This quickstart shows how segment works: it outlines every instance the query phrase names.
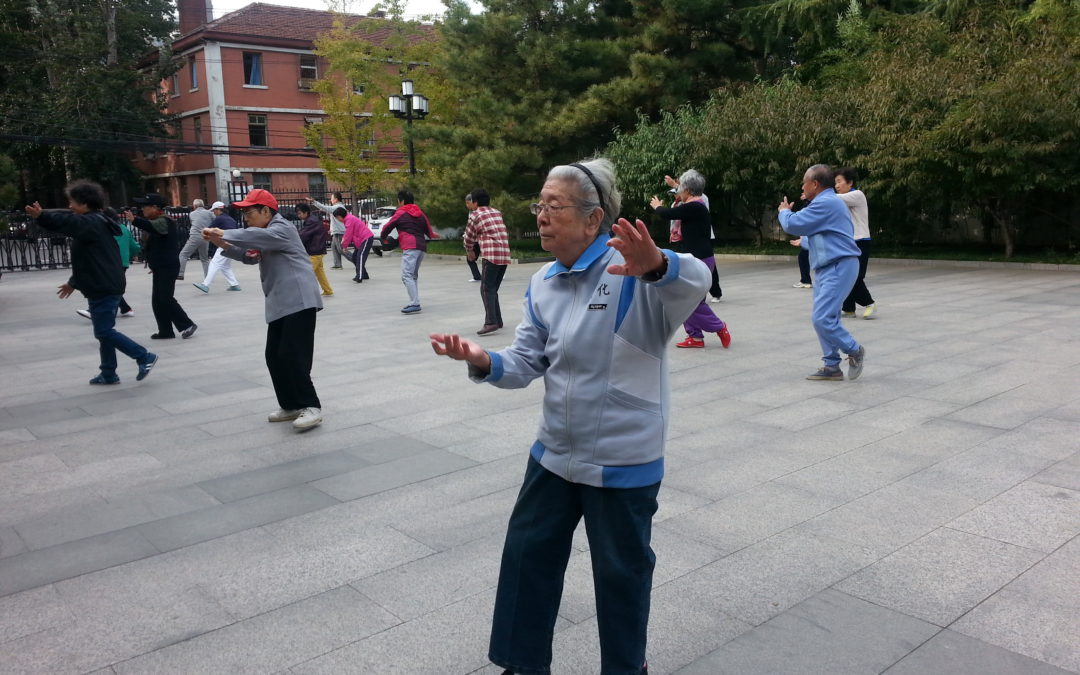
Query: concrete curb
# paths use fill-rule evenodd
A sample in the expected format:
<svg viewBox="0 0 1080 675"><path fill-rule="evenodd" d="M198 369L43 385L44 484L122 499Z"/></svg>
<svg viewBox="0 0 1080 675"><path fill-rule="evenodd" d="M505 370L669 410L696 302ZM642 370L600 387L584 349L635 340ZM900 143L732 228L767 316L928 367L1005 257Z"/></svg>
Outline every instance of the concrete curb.
<svg viewBox="0 0 1080 675"><path fill-rule="evenodd" d="M960 268L975 269L1008 269L1042 271L1056 271L1080 273L1080 265L1070 265L1043 263L1018 263L987 261L962 261L872 257L873 264L915 266L956 269ZM794 261L795 255L742 254L732 254L716 253L716 260L781 262ZM513 259L511 264L540 263L551 261L553 257L533 258ZM429 258L466 262L466 257L442 254L428 254Z"/></svg>

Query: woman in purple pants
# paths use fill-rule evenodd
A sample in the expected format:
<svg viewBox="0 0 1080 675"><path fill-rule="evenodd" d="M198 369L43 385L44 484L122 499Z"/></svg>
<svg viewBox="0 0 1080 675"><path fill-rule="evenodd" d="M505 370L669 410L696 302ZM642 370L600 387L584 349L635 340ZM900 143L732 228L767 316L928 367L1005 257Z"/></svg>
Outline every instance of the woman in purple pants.
<svg viewBox="0 0 1080 675"><path fill-rule="evenodd" d="M658 197L653 197L651 205L659 216L666 220L681 220L682 250L705 262L711 271L715 269L715 261L711 238L711 219L709 210L701 200L705 185L704 176L692 169L680 175L676 198L679 203L676 207L664 207ZM704 333L716 333L725 349L731 344L731 338L726 323L716 316L703 299L683 325L687 335L686 339L675 344L680 348L705 348Z"/></svg>

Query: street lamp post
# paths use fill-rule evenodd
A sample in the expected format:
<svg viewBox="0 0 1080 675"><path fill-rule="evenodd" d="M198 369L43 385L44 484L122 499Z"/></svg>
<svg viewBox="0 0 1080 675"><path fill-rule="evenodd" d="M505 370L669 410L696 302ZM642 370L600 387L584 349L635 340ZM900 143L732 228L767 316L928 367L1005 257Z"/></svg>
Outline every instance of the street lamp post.
<svg viewBox="0 0 1080 675"><path fill-rule="evenodd" d="M405 119L410 128L414 120L421 120L428 114L429 110L427 97L414 92L412 79L404 79L402 82L401 95L391 95L388 100L390 112L399 119ZM416 175L415 157L411 130L407 130L407 142L410 170L411 175Z"/></svg>

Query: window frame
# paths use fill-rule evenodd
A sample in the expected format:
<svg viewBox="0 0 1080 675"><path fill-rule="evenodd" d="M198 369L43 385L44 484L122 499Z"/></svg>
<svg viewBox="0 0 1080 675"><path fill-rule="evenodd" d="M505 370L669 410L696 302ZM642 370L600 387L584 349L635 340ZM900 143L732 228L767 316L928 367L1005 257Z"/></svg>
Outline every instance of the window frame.
<svg viewBox="0 0 1080 675"><path fill-rule="evenodd" d="M199 87L198 68L198 60L195 54L188 55L188 71L191 84L189 91L198 91Z"/></svg>
<svg viewBox="0 0 1080 675"><path fill-rule="evenodd" d="M263 76L263 65L262 52L247 51L243 51L242 55L244 87L263 88L267 88L265 84L265 79Z"/></svg>
<svg viewBox="0 0 1080 675"><path fill-rule="evenodd" d="M249 147L269 148L269 132L268 115L264 113L248 113L248 123ZM254 138L252 133L253 128L262 127L263 140L263 144L258 144L254 142ZM261 125L256 119L261 118Z"/></svg>
<svg viewBox="0 0 1080 675"><path fill-rule="evenodd" d="M263 189L273 193L273 187L272 180L273 174L269 172L253 172L252 175L251 189ZM259 180L263 178L266 180Z"/></svg>
<svg viewBox="0 0 1080 675"><path fill-rule="evenodd" d="M193 117L192 123L193 133L193 140L195 145L199 146L203 145L202 124L202 120L201 116L197 115Z"/></svg>

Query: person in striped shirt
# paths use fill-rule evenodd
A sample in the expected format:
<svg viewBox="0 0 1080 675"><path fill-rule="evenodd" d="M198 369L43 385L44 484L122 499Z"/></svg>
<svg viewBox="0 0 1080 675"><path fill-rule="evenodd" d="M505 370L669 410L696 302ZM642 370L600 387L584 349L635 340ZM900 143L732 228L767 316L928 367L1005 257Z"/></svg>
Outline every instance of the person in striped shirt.
<svg viewBox="0 0 1080 675"><path fill-rule="evenodd" d="M480 291L485 311L485 319L483 327L477 331L477 335L487 335L493 333L503 327L503 323L499 301L498 292L511 258L507 231L500 212L490 206L490 196L484 188L476 188L466 198L466 205L471 211L463 237L463 243L469 260L475 260L476 256L474 245L479 244L482 267Z"/></svg>

